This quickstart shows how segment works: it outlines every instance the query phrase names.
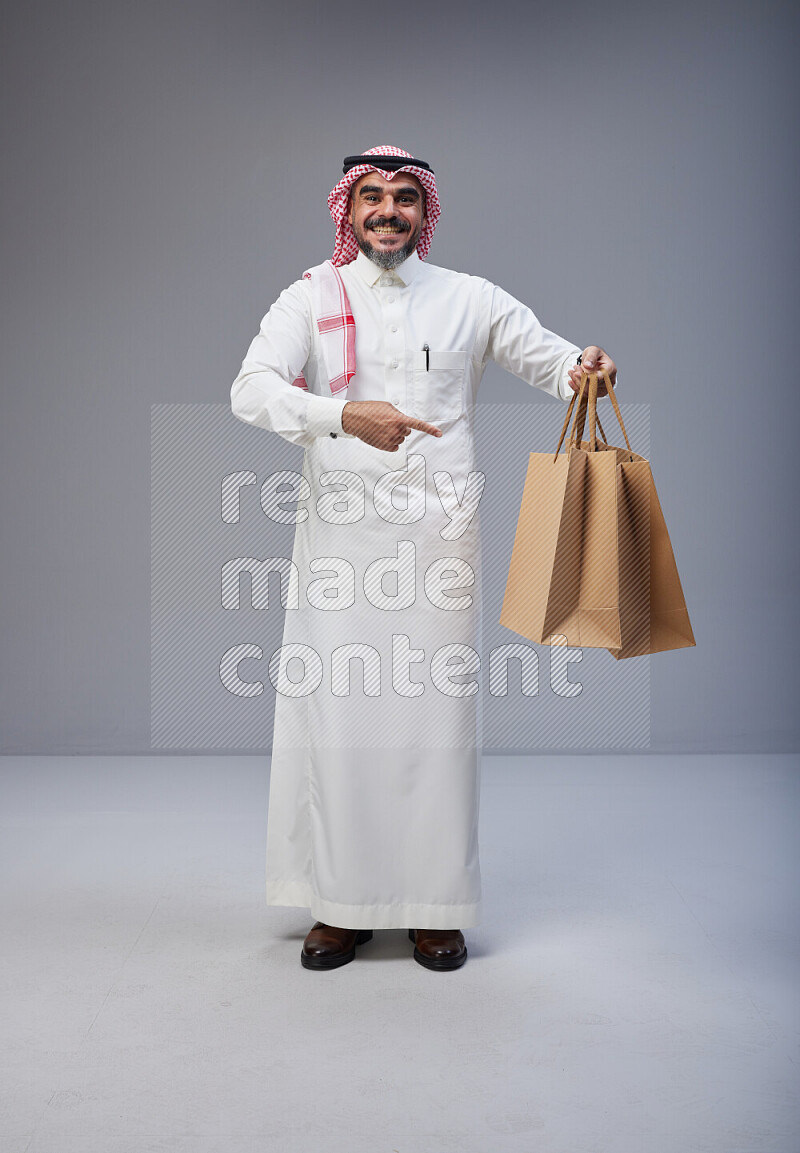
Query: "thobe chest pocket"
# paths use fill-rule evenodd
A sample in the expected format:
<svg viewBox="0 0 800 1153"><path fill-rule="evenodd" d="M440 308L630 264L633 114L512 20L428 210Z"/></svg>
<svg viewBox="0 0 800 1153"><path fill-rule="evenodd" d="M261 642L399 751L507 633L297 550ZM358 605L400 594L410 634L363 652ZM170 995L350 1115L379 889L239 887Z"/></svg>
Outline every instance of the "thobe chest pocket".
<svg viewBox="0 0 800 1153"><path fill-rule="evenodd" d="M469 355L466 351L437 350L432 347L428 353L421 351L414 353L414 399L415 415L421 419L437 424L455 421L461 416L464 410L465 387Z"/></svg>

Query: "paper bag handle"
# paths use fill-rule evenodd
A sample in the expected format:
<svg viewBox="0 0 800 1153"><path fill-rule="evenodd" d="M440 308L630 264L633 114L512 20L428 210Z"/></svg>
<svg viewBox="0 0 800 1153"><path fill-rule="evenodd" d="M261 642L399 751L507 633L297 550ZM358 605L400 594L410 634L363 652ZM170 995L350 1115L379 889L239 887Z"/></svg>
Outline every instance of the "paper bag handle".
<svg viewBox="0 0 800 1153"><path fill-rule="evenodd" d="M581 379L581 384L578 392L574 392L570 400L554 459L559 455L574 409L575 417L569 441L568 448L574 443L580 443L582 437L588 403L588 395L586 391L586 384L589 379L588 374L584 373ZM600 425L601 433L605 439L605 433ZM596 413L596 400L595 402L595 415Z"/></svg>
<svg viewBox="0 0 800 1153"><path fill-rule="evenodd" d="M580 405L583 397L583 391L584 379L582 377L580 393L574 392L570 400L556 451L554 457L554 463L557 458L561 449L577 399Z"/></svg>
<svg viewBox="0 0 800 1153"><path fill-rule="evenodd" d="M569 441L568 448L575 444L581 444L587 412L589 416L590 451L597 451L596 426L607 444L608 440L597 412L597 396L598 374L584 372L582 376L580 390L571 397L554 459L558 458L574 409L574 419ZM600 374L603 378L629 452L633 453L624 424L616 396L608 374L604 372ZM588 381L588 393L586 387Z"/></svg>
<svg viewBox="0 0 800 1153"><path fill-rule="evenodd" d="M619 407L614 388L613 388L608 374L604 372L602 375L606 383L607 389L607 393L610 398L627 446L629 452L633 453L624 424L621 412Z"/></svg>

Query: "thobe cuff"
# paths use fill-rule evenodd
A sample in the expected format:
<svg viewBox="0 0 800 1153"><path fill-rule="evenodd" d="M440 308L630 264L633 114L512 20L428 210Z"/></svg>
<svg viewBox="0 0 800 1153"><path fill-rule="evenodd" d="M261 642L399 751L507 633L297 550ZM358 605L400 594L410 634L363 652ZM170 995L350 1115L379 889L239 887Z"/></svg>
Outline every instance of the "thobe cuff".
<svg viewBox="0 0 800 1153"><path fill-rule="evenodd" d="M574 391L570 383L568 375L569 370L575 367L577 363L577 359L581 354L583 350L577 347L567 355L562 365L561 373L559 379L559 392L562 399L568 401L573 397Z"/></svg>
<svg viewBox="0 0 800 1153"><path fill-rule="evenodd" d="M352 438L352 434L345 433L342 427L342 413L344 406L347 402L347 397L323 397L311 393L307 398L308 403L307 414L307 432L314 437L333 436L339 437Z"/></svg>

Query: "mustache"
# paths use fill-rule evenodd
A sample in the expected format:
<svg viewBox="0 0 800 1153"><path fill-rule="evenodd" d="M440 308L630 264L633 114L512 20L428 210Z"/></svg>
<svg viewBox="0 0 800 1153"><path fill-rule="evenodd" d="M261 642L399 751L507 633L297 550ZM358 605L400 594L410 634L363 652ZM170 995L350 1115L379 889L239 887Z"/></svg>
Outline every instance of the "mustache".
<svg viewBox="0 0 800 1153"><path fill-rule="evenodd" d="M378 227L396 227L399 231L406 232L410 231L411 225L406 221L396 217L385 218L381 217L372 219L365 227L368 231Z"/></svg>

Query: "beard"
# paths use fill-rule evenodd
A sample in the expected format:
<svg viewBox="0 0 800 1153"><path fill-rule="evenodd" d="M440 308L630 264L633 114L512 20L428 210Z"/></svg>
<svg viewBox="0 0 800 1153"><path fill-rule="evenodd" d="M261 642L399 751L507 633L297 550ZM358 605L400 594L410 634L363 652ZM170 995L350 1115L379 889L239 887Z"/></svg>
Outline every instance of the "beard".
<svg viewBox="0 0 800 1153"><path fill-rule="evenodd" d="M353 229L360 249L373 263L385 270L391 270L403 263L414 250L418 243L421 227L412 232L407 222L395 217L390 218L378 218L372 221L367 229ZM400 248L390 251L377 249L370 243L369 234L374 227L392 226L409 233L408 239Z"/></svg>

